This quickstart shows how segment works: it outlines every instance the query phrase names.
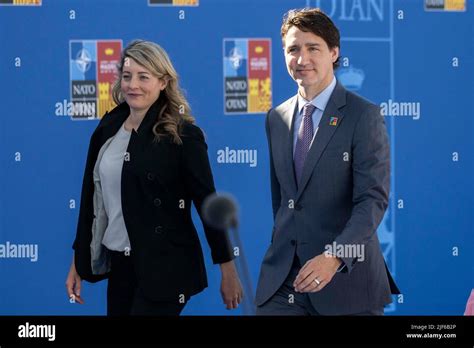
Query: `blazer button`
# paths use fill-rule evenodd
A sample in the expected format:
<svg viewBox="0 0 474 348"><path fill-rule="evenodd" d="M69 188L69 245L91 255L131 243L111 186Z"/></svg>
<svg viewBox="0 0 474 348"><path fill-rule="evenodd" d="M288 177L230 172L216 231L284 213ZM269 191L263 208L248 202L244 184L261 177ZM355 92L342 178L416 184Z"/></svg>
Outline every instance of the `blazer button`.
<svg viewBox="0 0 474 348"><path fill-rule="evenodd" d="M302 206L298 204L295 206L295 210L300 211L302 208Z"/></svg>
<svg viewBox="0 0 474 348"><path fill-rule="evenodd" d="M163 228L162 226L158 226L156 227L155 228L155 233L161 235L163 234Z"/></svg>
<svg viewBox="0 0 474 348"><path fill-rule="evenodd" d="M147 174L147 179L151 181L153 181L155 176L153 173L149 172Z"/></svg>
<svg viewBox="0 0 474 348"><path fill-rule="evenodd" d="M159 198L155 198L154 201L154 205L158 207L159 206L161 205L161 200Z"/></svg>
<svg viewBox="0 0 474 348"><path fill-rule="evenodd" d="M296 241L295 240L291 240L290 242L292 246L296 245Z"/></svg>

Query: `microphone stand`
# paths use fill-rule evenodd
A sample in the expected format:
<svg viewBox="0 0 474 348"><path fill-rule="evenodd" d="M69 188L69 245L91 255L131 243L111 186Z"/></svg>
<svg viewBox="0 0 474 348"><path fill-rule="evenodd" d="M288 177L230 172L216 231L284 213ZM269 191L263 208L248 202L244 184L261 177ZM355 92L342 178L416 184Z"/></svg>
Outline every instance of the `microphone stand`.
<svg viewBox="0 0 474 348"><path fill-rule="evenodd" d="M234 261L242 283L244 294L241 305L242 305L242 313L245 315L255 315L255 303L253 290L252 283L247 261L245 257L242 242L241 242L236 219L233 219L232 223L230 227L230 237L231 245L238 248L239 254Z"/></svg>

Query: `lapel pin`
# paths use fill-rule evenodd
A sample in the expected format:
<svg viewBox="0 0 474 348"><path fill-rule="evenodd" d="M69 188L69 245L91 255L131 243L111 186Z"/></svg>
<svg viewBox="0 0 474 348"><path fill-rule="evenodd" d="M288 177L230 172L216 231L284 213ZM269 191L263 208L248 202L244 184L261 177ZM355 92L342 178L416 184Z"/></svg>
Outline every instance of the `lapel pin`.
<svg viewBox="0 0 474 348"><path fill-rule="evenodd" d="M330 120L329 125L332 126L337 126L338 121L338 117L330 117Z"/></svg>

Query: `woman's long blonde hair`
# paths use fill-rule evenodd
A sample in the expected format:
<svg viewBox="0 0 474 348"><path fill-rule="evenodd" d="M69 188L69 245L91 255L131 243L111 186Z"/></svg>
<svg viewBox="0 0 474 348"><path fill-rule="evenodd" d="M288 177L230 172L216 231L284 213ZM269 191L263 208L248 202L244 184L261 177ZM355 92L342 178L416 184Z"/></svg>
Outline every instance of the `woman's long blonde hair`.
<svg viewBox="0 0 474 348"><path fill-rule="evenodd" d="M182 144L180 136L180 128L183 122L195 123L195 120L191 113L190 107L179 86L178 75L172 64L168 55L164 49L157 44L149 41L139 40L134 40L123 50L121 60L118 67L119 75L112 89L112 95L115 103L118 105L124 102L124 98L121 91L121 84L123 68L126 58L132 59L138 64L144 67L151 72L154 76L167 82L166 88L161 93L159 98L165 97L166 100L163 106L159 111L153 129L155 136L155 140L159 141L161 136L171 136L175 144Z"/></svg>

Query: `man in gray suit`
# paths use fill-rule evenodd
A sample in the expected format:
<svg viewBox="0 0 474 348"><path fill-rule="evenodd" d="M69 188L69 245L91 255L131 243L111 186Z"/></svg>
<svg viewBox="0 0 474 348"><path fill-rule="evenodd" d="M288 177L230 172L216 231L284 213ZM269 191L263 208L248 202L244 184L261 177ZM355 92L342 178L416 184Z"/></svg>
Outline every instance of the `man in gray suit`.
<svg viewBox="0 0 474 348"><path fill-rule="evenodd" d="M285 16L281 31L287 68L290 75L298 85L298 94L268 112L266 120L266 129L270 153L272 202L274 218L272 240L263 260L258 284L256 300L258 315L382 315L384 306L391 302L391 294L399 292L385 264L376 231L387 207L390 184L390 157L386 128L379 107L348 91L335 79L334 72L339 62L340 35L332 20L318 9L290 10Z"/></svg>

